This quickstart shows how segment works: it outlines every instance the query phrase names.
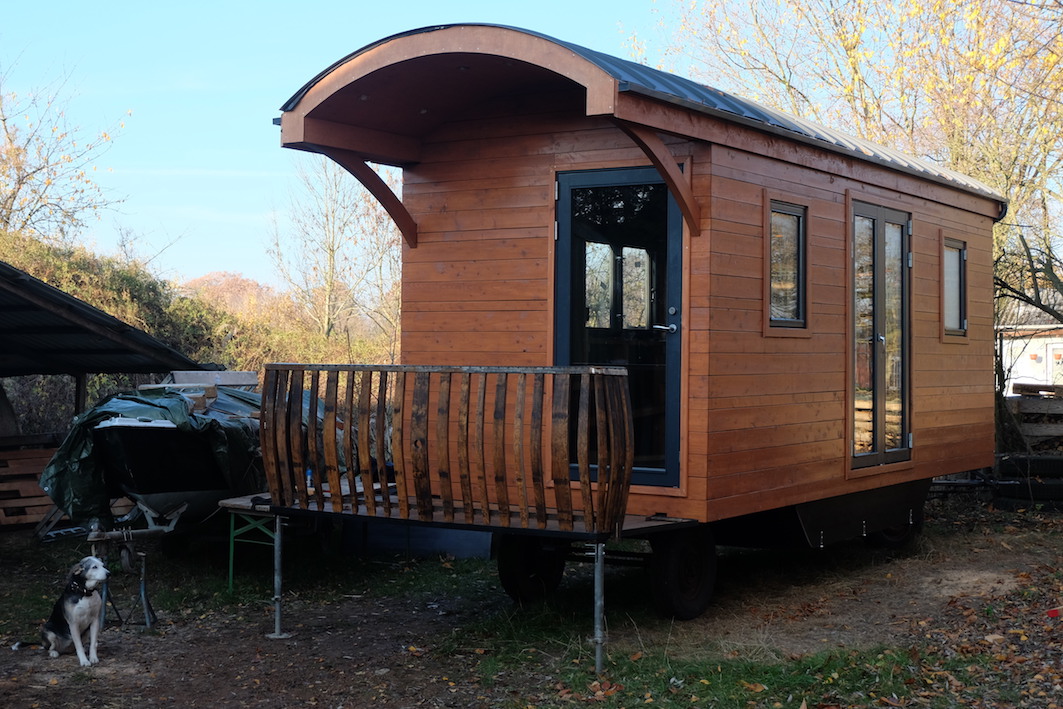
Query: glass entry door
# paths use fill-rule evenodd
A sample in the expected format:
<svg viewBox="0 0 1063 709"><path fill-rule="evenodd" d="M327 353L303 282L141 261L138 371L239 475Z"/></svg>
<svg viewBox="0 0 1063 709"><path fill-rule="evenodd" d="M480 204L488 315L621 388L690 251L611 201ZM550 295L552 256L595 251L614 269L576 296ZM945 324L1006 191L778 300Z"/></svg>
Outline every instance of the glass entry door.
<svg viewBox="0 0 1063 709"><path fill-rule="evenodd" d="M636 454L633 483L666 486L678 486L681 280L681 219L679 209L654 168L559 173L558 179L557 223L556 362L560 365L602 364L628 367L634 417Z"/></svg>
<svg viewBox="0 0 1063 709"><path fill-rule="evenodd" d="M908 215L899 211L856 202L854 206L853 225L853 393L853 467L866 467L910 458L909 363L909 281L908 277L909 239Z"/></svg>

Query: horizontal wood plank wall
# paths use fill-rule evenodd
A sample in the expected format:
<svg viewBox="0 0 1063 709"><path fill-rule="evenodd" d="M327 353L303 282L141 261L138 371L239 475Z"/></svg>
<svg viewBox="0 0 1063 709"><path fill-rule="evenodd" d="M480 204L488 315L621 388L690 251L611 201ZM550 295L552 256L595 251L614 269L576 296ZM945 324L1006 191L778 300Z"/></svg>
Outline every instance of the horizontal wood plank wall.
<svg viewBox="0 0 1063 709"><path fill-rule="evenodd" d="M590 163L624 161L631 166L649 163L632 141L603 119L590 121L579 113L583 100L576 93L503 99L494 105L474 107L467 119L450 122L424 141L422 162L404 170L403 201L419 225L417 249L404 249L402 357L406 363L541 366L552 365L552 260L554 217L554 169L562 163L576 170Z"/></svg>
<svg viewBox="0 0 1063 709"><path fill-rule="evenodd" d="M683 329L686 382L681 491L633 490L631 512L714 519L985 465L992 455L992 334L990 202L939 185L648 100L624 95L621 102L627 116L641 115L663 127L702 137L693 141L661 133L676 155L690 158L691 184L701 206L701 236L687 239ZM403 200L420 226L418 248L404 250L402 353L406 363L552 365L554 172L649 164L647 158L608 120L583 116L580 96L552 95L501 99L495 105L471 107L467 118L446 124L425 140L420 163L405 170ZM884 475L850 476L847 424L848 291L847 196L903 210L913 215L912 328L914 458L911 465L889 467ZM763 216L765 190L791 198L808 208L810 316L808 338L767 338L763 332ZM964 345L941 341L939 323L940 233L968 242L968 306L970 329Z"/></svg>
<svg viewBox="0 0 1063 709"><path fill-rule="evenodd" d="M597 367L541 368L272 364L266 366L261 433L264 466L274 506L300 510L498 528L514 527L565 532L610 533L617 530L625 513L634 452L631 413L625 369Z"/></svg>
<svg viewBox="0 0 1063 709"><path fill-rule="evenodd" d="M993 451L991 257L991 219L950 207L950 189L936 186L937 202L883 189L882 169L849 164L846 170L862 179L845 178L725 145L715 145L695 154L695 164L710 163L711 177L694 181L700 198L712 203L712 239L692 242L691 327L707 331L698 350L706 352L705 369L690 372L690 456L706 458L709 478L707 519L721 518L909 480L967 470L991 464ZM913 220L911 289L912 427L915 438L912 462L852 473L849 464L848 340L847 191L856 199L909 212ZM763 334L763 215L765 193L808 207L810 338L774 338ZM963 345L943 342L940 333L940 230L968 243L969 334ZM809 148L788 149L792 161Z"/></svg>

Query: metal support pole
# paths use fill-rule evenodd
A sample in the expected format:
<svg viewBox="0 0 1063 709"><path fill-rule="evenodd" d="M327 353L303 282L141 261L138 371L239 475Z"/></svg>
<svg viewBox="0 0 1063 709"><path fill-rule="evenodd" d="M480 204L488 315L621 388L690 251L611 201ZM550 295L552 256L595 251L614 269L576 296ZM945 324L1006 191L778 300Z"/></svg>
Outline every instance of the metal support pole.
<svg viewBox="0 0 1063 709"><path fill-rule="evenodd" d="M102 584L100 589L101 597L101 605L99 615L99 627L101 630L106 627L106 619L107 607L110 602L115 611L120 626L122 623L122 619L117 607L113 603L109 590L108 582L105 580ZM95 548L92 553L95 555Z"/></svg>
<svg viewBox="0 0 1063 709"><path fill-rule="evenodd" d="M605 641L604 618L604 574L605 542L595 542L594 577L594 633L595 655L595 668L596 674L601 675L604 670L604 647Z"/></svg>
<svg viewBox="0 0 1063 709"><path fill-rule="evenodd" d="M136 552L141 559L140 580L140 587L139 592L142 609L144 613L145 625L148 629L152 628L157 621L157 616L153 609L148 596L146 570L146 553L142 552Z"/></svg>
<svg viewBox="0 0 1063 709"><path fill-rule="evenodd" d="M235 512L230 511L229 518L230 523L229 528L229 548L228 571L228 592L232 594L234 583L234 564L235 542L236 531L235 530L235 522L236 516Z"/></svg>
<svg viewBox="0 0 1063 709"><path fill-rule="evenodd" d="M281 604L282 582L282 519L278 514L275 518L274 547L274 594L275 628L274 632L266 637L272 639L284 639L291 636L281 631Z"/></svg>

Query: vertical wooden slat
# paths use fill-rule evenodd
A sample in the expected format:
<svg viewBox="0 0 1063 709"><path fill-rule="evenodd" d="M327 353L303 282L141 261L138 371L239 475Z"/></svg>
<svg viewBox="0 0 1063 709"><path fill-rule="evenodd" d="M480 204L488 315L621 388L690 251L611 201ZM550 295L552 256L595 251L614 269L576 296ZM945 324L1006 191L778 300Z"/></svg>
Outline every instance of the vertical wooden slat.
<svg viewBox="0 0 1063 709"><path fill-rule="evenodd" d="M398 372L395 377L393 395L391 406L392 410L392 440L393 462L400 518L409 519L409 497L407 469L405 461L404 416L406 372Z"/></svg>
<svg viewBox="0 0 1063 709"><path fill-rule="evenodd" d="M474 520L474 502L472 486L472 476L469 455L469 418L471 391L471 378L469 372L463 372L460 376L460 390L457 441L458 470L463 506L465 523L472 524Z"/></svg>
<svg viewBox="0 0 1063 709"><path fill-rule="evenodd" d="M390 485L388 479L386 446L386 430L388 414L388 402L387 398L388 380L388 372L381 370L378 374L377 401L374 432L375 446L375 462L376 478L380 488L383 511L384 517L392 517Z"/></svg>
<svg viewBox="0 0 1063 709"><path fill-rule="evenodd" d="M571 492L569 476L570 457L569 452L569 436L570 374L555 374L553 385L551 468L552 479L554 483L558 522L562 531L573 531L573 522Z"/></svg>
<svg viewBox="0 0 1063 709"><path fill-rule="evenodd" d="M612 468L612 460L610 454L610 401L608 391L609 386L608 377L595 374L597 447L598 455L598 508L599 512L597 524L590 529L599 531L598 527L605 524L612 511L610 507L610 493L613 481L613 476L617 471Z"/></svg>
<svg viewBox="0 0 1063 709"><path fill-rule="evenodd" d="M307 502L305 446L302 423L304 370L300 369L292 370L287 401L287 417L289 456L294 486L294 504L305 508Z"/></svg>
<svg viewBox="0 0 1063 709"><path fill-rule="evenodd" d="M508 495L507 468L505 449L505 432L508 379L507 372L496 373L496 380L493 423L493 453L492 460L495 490L501 526L506 527L510 526L510 509Z"/></svg>
<svg viewBox="0 0 1063 709"><path fill-rule="evenodd" d="M274 438L277 446L279 487L281 504L285 506L291 506L295 504L294 479L290 450L290 437L288 431L288 402L290 375L288 369L278 373L278 377L276 393L276 410L273 415L275 430Z"/></svg>
<svg viewBox="0 0 1063 709"><path fill-rule="evenodd" d="M515 483L519 496L519 505L520 525L523 529L528 527L529 517L529 503L526 482L526 476L525 453L523 444L525 435L526 375L523 371L517 375L516 384L516 400L514 408L513 439L513 454L515 469Z"/></svg>
<svg viewBox="0 0 1063 709"><path fill-rule="evenodd" d="M634 462L634 454L635 444L633 415L628 376L616 376L612 378L617 391L620 403L624 444L622 457L624 469L622 478L615 524L621 522L620 518L625 514L631 486Z"/></svg>
<svg viewBox="0 0 1063 709"><path fill-rule="evenodd" d="M591 399L590 373L583 373L580 377L579 397L577 419L577 461L581 495L583 506L584 528L588 531L592 530L594 525L593 521L595 508L593 501L590 471L589 448L589 427ZM599 471L599 485L601 485L601 471Z"/></svg>
<svg viewBox="0 0 1063 709"><path fill-rule="evenodd" d="M545 375L537 372L533 377L533 386L530 439L530 454L531 476L536 515L537 528L544 529L547 524L547 509L545 491L545 481L543 461L543 435L544 413Z"/></svg>
<svg viewBox="0 0 1063 709"><path fill-rule="evenodd" d="M346 468L346 476L348 487L347 498L353 512L357 512L359 504L359 496L356 482L358 474L358 465L356 447L357 425L357 413L354 402L356 383L354 372L346 372L345 383L346 383L342 416L344 422L343 445L343 457Z"/></svg>
<svg viewBox="0 0 1063 709"><path fill-rule="evenodd" d="M484 447L485 397L487 385L487 375L483 371L476 374L477 395L476 404L472 412L471 436L472 458L481 508L482 522L489 525L492 518L486 476L486 471Z"/></svg>
<svg viewBox="0 0 1063 709"><path fill-rule="evenodd" d="M263 385L262 408L260 414L259 439L263 462L264 473L273 504L279 505L283 504L279 474L280 468L277 452L276 439L276 425L273 417L276 407L276 390L278 373L275 369L266 368L263 379Z"/></svg>
<svg viewBox="0 0 1063 709"><path fill-rule="evenodd" d="M340 372L333 370L326 373L326 379L324 401L323 434L324 460L333 512L343 512L343 499L339 469L339 449L341 442L337 433L338 380Z"/></svg>
<svg viewBox="0 0 1063 709"><path fill-rule="evenodd" d="M359 468L366 514L370 516L376 516L376 498L372 474L370 438L372 411L371 401L372 391L372 370L360 371L358 398L357 432Z"/></svg>
<svg viewBox="0 0 1063 709"><path fill-rule="evenodd" d="M312 488L316 509L320 511L324 511L323 470L323 457L321 453L319 442L320 434L319 415L320 397L320 373L317 369L310 373L309 396L309 409L306 440L307 448L307 468L310 472L310 479L308 483Z"/></svg>
<svg viewBox="0 0 1063 709"><path fill-rule="evenodd" d="M418 372L415 376L411 411L410 430L413 477L418 517L421 521L431 521L433 517L433 507L431 493L428 447L428 412L430 389L430 374L426 372Z"/></svg>
<svg viewBox="0 0 1063 709"><path fill-rule="evenodd" d="M631 468L633 464L633 426L628 395L626 378L615 376L602 376L608 410L610 448L609 459L611 470L610 486L607 492L608 496L603 505L606 510L598 527L599 532L614 532L626 508L627 494L630 484Z"/></svg>
<svg viewBox="0 0 1063 709"><path fill-rule="evenodd" d="M439 376L439 383L436 422L436 437L437 475L439 479L439 487L445 521L454 522L453 491L450 470L450 403L451 373L442 371Z"/></svg>

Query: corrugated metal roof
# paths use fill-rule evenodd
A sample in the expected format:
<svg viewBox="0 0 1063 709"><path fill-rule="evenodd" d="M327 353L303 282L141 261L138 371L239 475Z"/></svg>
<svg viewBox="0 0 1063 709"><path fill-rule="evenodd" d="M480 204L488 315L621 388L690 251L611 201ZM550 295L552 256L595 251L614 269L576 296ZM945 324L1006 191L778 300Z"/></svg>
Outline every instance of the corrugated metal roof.
<svg viewBox="0 0 1063 709"><path fill-rule="evenodd" d="M36 374L121 373L152 373L176 370L198 370L204 367L149 335L68 294L55 288L4 262L0 262L0 377Z"/></svg>
<svg viewBox="0 0 1063 709"><path fill-rule="evenodd" d="M281 107L282 111L291 111L312 87L335 69L356 57L381 45L410 36L465 26L474 27L496 27L539 37L571 51L599 68L618 82L621 91L628 91L749 126L863 160L879 164L1003 202L1007 202L1003 195L980 181L922 158L917 158L872 142L845 134L682 77L524 29L491 24L463 24L430 26L390 36L359 49L326 69L305 85Z"/></svg>

